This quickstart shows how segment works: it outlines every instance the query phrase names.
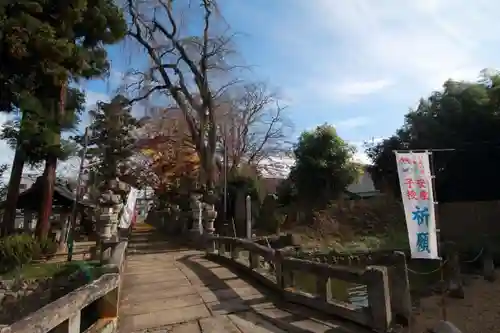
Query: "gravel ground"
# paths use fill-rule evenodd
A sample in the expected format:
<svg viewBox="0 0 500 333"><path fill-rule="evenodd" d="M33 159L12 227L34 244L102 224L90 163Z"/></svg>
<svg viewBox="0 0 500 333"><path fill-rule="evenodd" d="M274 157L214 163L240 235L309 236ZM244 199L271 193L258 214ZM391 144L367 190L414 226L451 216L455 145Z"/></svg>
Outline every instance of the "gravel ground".
<svg viewBox="0 0 500 333"><path fill-rule="evenodd" d="M451 322L465 333L489 333L500 332L500 279L493 283L486 281L480 277L472 278L469 277L465 287L465 299L460 299L446 298L447 320ZM433 326L441 319L441 296L435 295L420 300L420 306L415 319L414 328L410 333L421 333ZM500 277L500 271L497 271L497 277Z"/></svg>

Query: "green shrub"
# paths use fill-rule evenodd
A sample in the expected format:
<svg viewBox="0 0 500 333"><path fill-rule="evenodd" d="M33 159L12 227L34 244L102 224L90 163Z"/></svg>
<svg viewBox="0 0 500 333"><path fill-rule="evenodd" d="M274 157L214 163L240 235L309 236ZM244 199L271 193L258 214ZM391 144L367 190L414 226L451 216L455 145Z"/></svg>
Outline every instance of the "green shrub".
<svg viewBox="0 0 500 333"><path fill-rule="evenodd" d="M36 244L39 246L41 255L47 258L50 258L54 256L57 251L58 247L58 243L48 238L37 242Z"/></svg>
<svg viewBox="0 0 500 333"><path fill-rule="evenodd" d="M23 234L18 234L12 235L0 239L0 271L5 272L15 269L31 262L34 258L38 258L40 255L40 247L32 237L31 235Z"/></svg>

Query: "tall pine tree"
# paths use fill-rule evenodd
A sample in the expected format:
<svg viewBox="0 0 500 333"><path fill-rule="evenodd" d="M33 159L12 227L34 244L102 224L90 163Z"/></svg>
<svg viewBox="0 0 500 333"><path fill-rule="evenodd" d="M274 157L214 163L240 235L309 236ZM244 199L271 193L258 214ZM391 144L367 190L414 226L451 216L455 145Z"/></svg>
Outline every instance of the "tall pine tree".
<svg viewBox="0 0 500 333"><path fill-rule="evenodd" d="M39 108L48 112L42 118L49 120L52 134L45 136L48 146L61 146L60 132L66 117L66 91L69 83L74 80L101 76L107 72L109 67L105 45L115 43L124 37L126 30L126 22L120 9L112 0L90 0L86 1L74 0L61 1L49 0L21 0L0 5L0 37L2 60L0 67L0 87L6 88L0 95L0 108L5 111L22 109L22 102L28 99L34 99L43 104L48 103L50 107ZM45 185L39 217L38 236L44 238L48 232L57 159L57 150L48 152L44 174ZM4 232L13 229L20 177L22 173L22 150L17 149L9 186L6 209L3 219Z"/></svg>
<svg viewBox="0 0 500 333"><path fill-rule="evenodd" d="M115 179L123 175L124 170L127 166L127 160L134 155L136 139L134 132L139 126L139 121L133 117L128 101L125 97L118 95L113 98L109 103L99 102L95 110L89 111L93 119L89 127L90 135L88 142L87 158L93 162L93 167L91 171L93 175L94 182L98 183ZM78 143L83 144L84 139L83 135L75 138Z"/></svg>

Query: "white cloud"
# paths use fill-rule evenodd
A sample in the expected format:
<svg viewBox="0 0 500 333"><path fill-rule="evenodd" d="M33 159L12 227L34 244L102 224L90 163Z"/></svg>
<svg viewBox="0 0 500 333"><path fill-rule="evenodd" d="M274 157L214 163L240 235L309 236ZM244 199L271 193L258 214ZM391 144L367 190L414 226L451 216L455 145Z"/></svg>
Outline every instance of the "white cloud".
<svg viewBox="0 0 500 333"><path fill-rule="evenodd" d="M370 164L372 163L364 151L359 150L354 154L353 158L353 162L354 161L361 164Z"/></svg>
<svg viewBox="0 0 500 333"><path fill-rule="evenodd" d="M363 116L359 116L339 121L336 125L336 127L345 130L353 129L357 128L362 127L370 123L370 118Z"/></svg>
<svg viewBox="0 0 500 333"><path fill-rule="evenodd" d="M310 80L305 86L305 91L308 95L312 95L323 101L330 102L351 102L362 97L375 94L382 92L394 84L394 80L384 79L377 79L371 80L361 79L359 80L347 79L343 81L334 81L325 83L326 78L322 76L316 76Z"/></svg>
<svg viewBox="0 0 500 333"><path fill-rule="evenodd" d="M96 106L97 103L101 101L104 102L109 101L109 95L105 93L101 93L87 90L86 92L85 90L86 98L86 109L90 109Z"/></svg>
<svg viewBox="0 0 500 333"><path fill-rule="evenodd" d="M500 10L500 3L488 0L480 0L472 2L467 0L381 0L377 1L365 0L335 1L329 0L316 0L313 6L306 2L301 2L304 17L311 25L307 31L317 30L323 40L332 40L329 44L316 49L316 54L328 54L331 58L317 60L312 64L320 74L315 76L314 87L336 87L335 91L340 94L362 97L359 93L380 92L389 85L397 87L397 94L392 91L389 97L400 98L402 93L405 98L417 98L433 89L439 89L446 78L474 80L481 69L500 65L497 55L500 48L500 37L497 33L500 27L500 22L497 18L497 14ZM287 30L299 40L302 27ZM342 81L346 77L357 77L354 81ZM312 52L308 49L307 56Z"/></svg>
<svg viewBox="0 0 500 333"><path fill-rule="evenodd" d="M355 81L351 80L343 82L339 85L335 87L335 93L342 96L356 96L373 94L390 86L393 84L393 80L383 79L378 80L368 81Z"/></svg>

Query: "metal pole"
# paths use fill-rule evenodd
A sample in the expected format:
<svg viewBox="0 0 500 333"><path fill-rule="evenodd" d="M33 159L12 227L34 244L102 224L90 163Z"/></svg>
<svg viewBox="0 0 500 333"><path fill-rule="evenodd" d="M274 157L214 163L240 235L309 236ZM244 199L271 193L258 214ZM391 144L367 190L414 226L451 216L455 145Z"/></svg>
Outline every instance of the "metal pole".
<svg viewBox="0 0 500 333"><path fill-rule="evenodd" d="M85 158L88 146L88 127L86 127L84 134L84 143L81 158L79 170L77 178L77 184L75 192L75 197L73 203L71 217L68 228L67 242L68 246L68 250L67 261L72 261L73 247L72 231L73 227L76 223L76 217L77 203L79 198L81 186L81 178L83 171Z"/></svg>
<svg viewBox="0 0 500 333"><path fill-rule="evenodd" d="M434 156L433 151L426 150L429 155L431 174L432 187L433 195L434 202L433 202L437 242L438 250L441 256L440 280L441 288L441 308L442 320L445 321L447 320L446 297L446 288L444 280L444 270L445 260L442 252L441 245L441 232L439 223L438 204L436 193L436 174Z"/></svg>

